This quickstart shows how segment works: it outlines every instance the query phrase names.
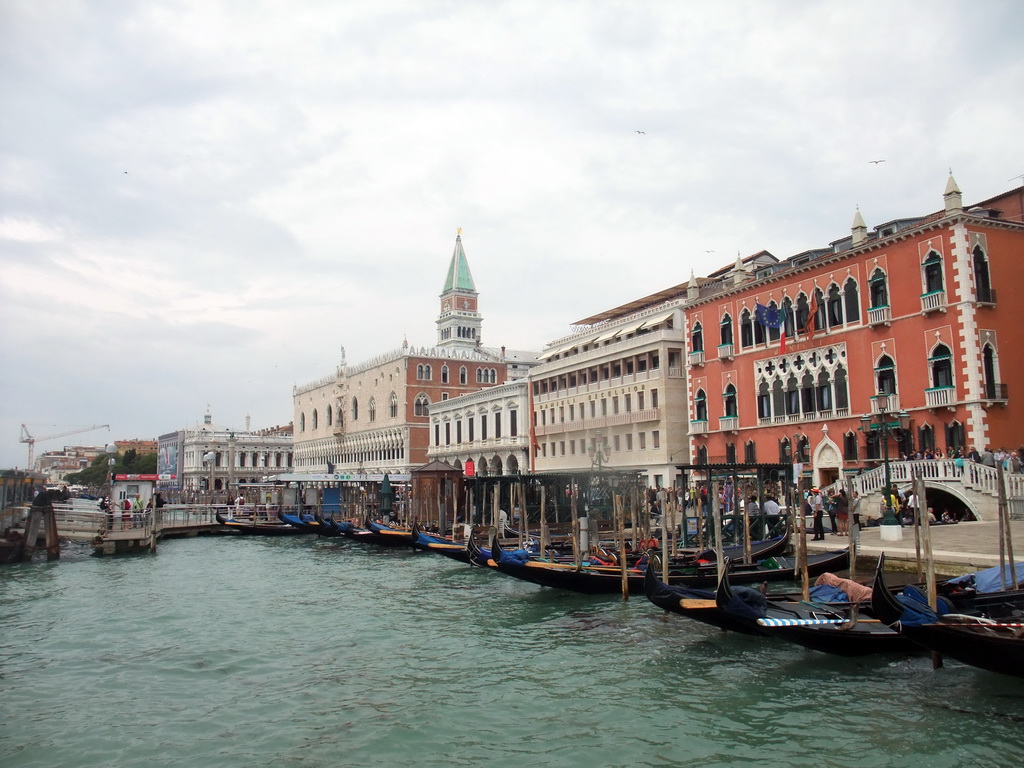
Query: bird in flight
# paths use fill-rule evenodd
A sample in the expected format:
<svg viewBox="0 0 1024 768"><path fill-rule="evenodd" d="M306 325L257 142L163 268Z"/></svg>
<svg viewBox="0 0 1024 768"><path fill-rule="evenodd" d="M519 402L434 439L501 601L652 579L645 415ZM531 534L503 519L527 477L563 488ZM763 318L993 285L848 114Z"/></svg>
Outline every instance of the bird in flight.
<svg viewBox="0 0 1024 768"><path fill-rule="evenodd" d="M883 159L879 160L875 160L869 161L869 164L876 164L883 163L886 161Z"/></svg>
<svg viewBox="0 0 1024 768"><path fill-rule="evenodd" d="M640 134L644 134L645 136L645 132L640 130L636 130L635 133Z"/></svg>

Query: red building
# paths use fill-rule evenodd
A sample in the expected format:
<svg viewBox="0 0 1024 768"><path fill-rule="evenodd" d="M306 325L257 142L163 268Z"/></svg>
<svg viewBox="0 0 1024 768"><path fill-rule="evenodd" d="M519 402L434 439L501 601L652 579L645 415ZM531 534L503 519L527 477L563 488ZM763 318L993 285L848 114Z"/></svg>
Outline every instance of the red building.
<svg viewBox="0 0 1024 768"><path fill-rule="evenodd" d="M889 221L869 231L858 211L849 237L779 262L763 252L702 281L692 281L684 314L689 348L687 373L692 462L791 462L793 441L815 484L827 484L847 472L877 465L883 450L880 430L872 430L862 417L894 424L902 414L906 429L895 429L888 442L890 456L931 451L949 452L1018 447L1024 440L1024 410L1010 390L1024 379L1024 356L1017 354L1024 342L1023 312L1013 307L1024 281L1024 186L965 209L955 181L949 177L942 211ZM883 420L874 416L883 410L893 415Z"/></svg>

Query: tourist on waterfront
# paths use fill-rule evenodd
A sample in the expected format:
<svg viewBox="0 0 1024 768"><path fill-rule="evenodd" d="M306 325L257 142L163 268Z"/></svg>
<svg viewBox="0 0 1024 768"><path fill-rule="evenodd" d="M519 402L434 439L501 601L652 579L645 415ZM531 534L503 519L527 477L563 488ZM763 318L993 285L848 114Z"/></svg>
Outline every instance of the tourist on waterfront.
<svg viewBox="0 0 1024 768"><path fill-rule="evenodd" d="M985 466L995 468L995 455L987 445L981 456L980 463Z"/></svg>
<svg viewBox="0 0 1024 768"><path fill-rule="evenodd" d="M831 535L836 535L838 531L837 524L837 503L838 495L833 495L826 498L826 511L830 519Z"/></svg>
<svg viewBox="0 0 1024 768"><path fill-rule="evenodd" d="M830 513L834 523L838 522L838 535L847 535L849 532L849 501L846 495L845 489L841 489L835 498L834 514Z"/></svg>
<svg viewBox="0 0 1024 768"><path fill-rule="evenodd" d="M917 513L918 499L915 492L912 489L905 501L904 510L904 521L910 524L913 524Z"/></svg>
<svg viewBox="0 0 1024 768"><path fill-rule="evenodd" d="M977 450L976 446L972 446L968 453L967 457L971 462L976 463L981 463L981 456Z"/></svg>
<svg viewBox="0 0 1024 768"><path fill-rule="evenodd" d="M813 516L813 536L812 540L824 540L823 518L824 512L824 503L820 489L812 488L807 498L807 502Z"/></svg>
<svg viewBox="0 0 1024 768"><path fill-rule="evenodd" d="M850 522L859 528L861 524L860 514L862 501L858 492L854 490L848 502L848 513Z"/></svg>

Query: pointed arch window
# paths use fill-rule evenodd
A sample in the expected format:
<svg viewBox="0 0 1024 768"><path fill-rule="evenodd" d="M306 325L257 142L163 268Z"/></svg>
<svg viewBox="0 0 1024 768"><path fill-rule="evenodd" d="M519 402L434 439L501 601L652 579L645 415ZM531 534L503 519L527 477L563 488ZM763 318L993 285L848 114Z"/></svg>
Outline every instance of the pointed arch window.
<svg viewBox="0 0 1024 768"><path fill-rule="evenodd" d="M786 338L793 338L795 335L795 327L794 303L791 298L787 297L782 300L783 324L783 332Z"/></svg>
<svg viewBox="0 0 1024 768"><path fill-rule="evenodd" d="M461 365L459 375L459 384L464 385L468 383L468 377L467 368Z"/></svg>
<svg viewBox="0 0 1024 768"><path fill-rule="evenodd" d="M376 417L376 409L375 398L371 398L368 404L368 418L371 422L375 421Z"/></svg>
<svg viewBox="0 0 1024 768"><path fill-rule="evenodd" d="M772 412L772 400L768 382L762 381L759 386L757 398L757 410L759 419L767 419L771 418Z"/></svg>
<svg viewBox="0 0 1024 768"><path fill-rule="evenodd" d="M771 341L777 341L780 339L781 331L781 326L768 325L767 329L768 339ZM774 318L778 316L779 310L778 304L774 300L768 303L768 311L767 316L770 318Z"/></svg>
<svg viewBox="0 0 1024 768"><path fill-rule="evenodd" d="M958 421L954 421L946 426L946 435L947 449L955 451L965 451L965 433L963 425Z"/></svg>
<svg viewBox="0 0 1024 768"><path fill-rule="evenodd" d="M814 317L814 327L816 331L826 330L827 326L827 305L823 291L819 288L815 288L814 294L816 305L816 309Z"/></svg>
<svg viewBox="0 0 1024 768"><path fill-rule="evenodd" d="M720 323L720 331L721 345L731 345L734 343L733 330L733 324L731 315L725 314Z"/></svg>
<svg viewBox="0 0 1024 768"><path fill-rule="evenodd" d="M446 364L441 367L441 383L445 384L449 383L449 368Z"/></svg>
<svg viewBox="0 0 1024 768"><path fill-rule="evenodd" d="M809 300L806 294L802 293L797 297L795 312L795 328L802 329L806 327L809 319Z"/></svg>
<svg viewBox="0 0 1024 768"><path fill-rule="evenodd" d="M731 442L726 445L726 463L731 464L735 464L737 456L736 444Z"/></svg>
<svg viewBox="0 0 1024 768"><path fill-rule="evenodd" d="M918 438L919 446L922 451L935 450L935 439L934 428L929 424L925 424L918 428Z"/></svg>
<svg viewBox="0 0 1024 768"><path fill-rule="evenodd" d="M750 311L748 309L744 309L741 314L740 318L741 344L741 348L748 348L754 346L754 328Z"/></svg>
<svg viewBox="0 0 1024 768"><path fill-rule="evenodd" d="M318 428L318 410L314 409L312 412L312 429L315 430Z"/></svg>
<svg viewBox="0 0 1024 768"><path fill-rule="evenodd" d="M925 287L925 293L935 293L943 290L942 260L938 252L934 251L930 251L923 264L924 283Z"/></svg>
<svg viewBox="0 0 1024 768"><path fill-rule="evenodd" d="M999 373L998 360L994 346L990 343L986 343L983 348L983 382L986 399L1001 399L1005 398L999 379Z"/></svg>
<svg viewBox="0 0 1024 768"><path fill-rule="evenodd" d="M786 392L785 411L787 415L794 416L800 414L800 391L798 387L797 378L791 374L786 383Z"/></svg>
<svg viewBox="0 0 1024 768"><path fill-rule="evenodd" d="M846 280L843 289L843 293L845 317L846 323L859 322L860 318L859 303L859 289L855 280L851 277Z"/></svg>
<svg viewBox="0 0 1024 768"><path fill-rule="evenodd" d="M853 431L849 431L843 435L843 456L845 461L850 462L858 461L859 448L857 434Z"/></svg>
<svg viewBox="0 0 1024 768"><path fill-rule="evenodd" d="M430 402L426 394L421 393L414 399L414 416L429 416L429 406Z"/></svg>
<svg viewBox="0 0 1024 768"><path fill-rule="evenodd" d="M733 384L729 384L726 388L723 394L723 405L725 417L733 417L737 416L737 402L736 389Z"/></svg>
<svg viewBox="0 0 1024 768"><path fill-rule="evenodd" d="M398 417L398 399L396 393L392 392L389 398L389 417L393 419Z"/></svg>
<svg viewBox="0 0 1024 768"><path fill-rule="evenodd" d="M929 360L929 364L931 372L932 388L948 388L953 386L952 357L949 349L945 344L940 344L935 347Z"/></svg>
<svg viewBox="0 0 1024 768"><path fill-rule="evenodd" d="M301 412L299 418L300 432L305 432L306 428L306 417L304 412Z"/></svg>
<svg viewBox="0 0 1024 768"><path fill-rule="evenodd" d="M983 303L995 303L995 291L992 289L988 259L983 249L979 246L975 246L973 250L973 264L977 301Z"/></svg>
<svg viewBox="0 0 1024 768"><path fill-rule="evenodd" d="M826 314L829 328L839 327L843 325L844 320L843 315L843 297L837 284L833 283L828 287L827 310Z"/></svg>
<svg viewBox="0 0 1024 768"><path fill-rule="evenodd" d="M892 358L887 355L882 355L879 359L875 368L876 382L876 389L878 393L888 395L896 394L896 381L895 364Z"/></svg>
<svg viewBox="0 0 1024 768"><path fill-rule="evenodd" d="M708 465L708 449L706 445L701 445L697 450L697 465Z"/></svg>
<svg viewBox="0 0 1024 768"><path fill-rule="evenodd" d="M359 408L358 399L353 397L351 401L351 419L354 423L358 418Z"/></svg>
<svg viewBox="0 0 1024 768"><path fill-rule="evenodd" d="M704 351L703 336L703 331L702 324L698 321L694 326L691 335L691 352L699 352Z"/></svg>
<svg viewBox="0 0 1024 768"><path fill-rule="evenodd" d="M707 421L708 417L706 395L704 389L699 389L694 397L695 415L695 420L700 421Z"/></svg>
<svg viewBox="0 0 1024 768"><path fill-rule="evenodd" d="M821 370L818 375L817 379L816 404L818 411L831 411L833 407L833 395L832 384L828 370Z"/></svg>
<svg viewBox="0 0 1024 768"><path fill-rule="evenodd" d="M748 440L744 446L744 462L750 464L757 463L756 452L756 445L753 440Z"/></svg>
<svg viewBox="0 0 1024 768"><path fill-rule="evenodd" d="M873 309L885 307L889 307L889 301L887 280L887 276L880 268L876 268L869 279L869 287L870 307Z"/></svg>
<svg viewBox="0 0 1024 768"><path fill-rule="evenodd" d="M328 405L326 411L326 422L327 426L333 426L333 410L331 405Z"/></svg>

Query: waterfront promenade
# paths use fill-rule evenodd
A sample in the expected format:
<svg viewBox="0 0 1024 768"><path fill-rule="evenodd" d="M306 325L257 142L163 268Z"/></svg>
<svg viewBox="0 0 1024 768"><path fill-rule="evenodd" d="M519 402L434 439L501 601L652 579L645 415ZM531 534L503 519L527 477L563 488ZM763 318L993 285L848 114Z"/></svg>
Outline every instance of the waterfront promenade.
<svg viewBox="0 0 1024 768"><path fill-rule="evenodd" d="M937 572L946 576L954 576L999 565L999 529L996 521L973 521L951 525L935 525L930 528L933 554ZM858 579L871 571L883 551L886 555L887 570L911 570L916 568L916 553L914 527L908 525L902 529L903 537L901 541L881 541L881 526L862 529L858 549ZM1011 521L1011 532L1015 561L1024 561L1024 521ZM845 545L846 537L827 535L823 541L808 541L808 551L813 552L829 550Z"/></svg>

